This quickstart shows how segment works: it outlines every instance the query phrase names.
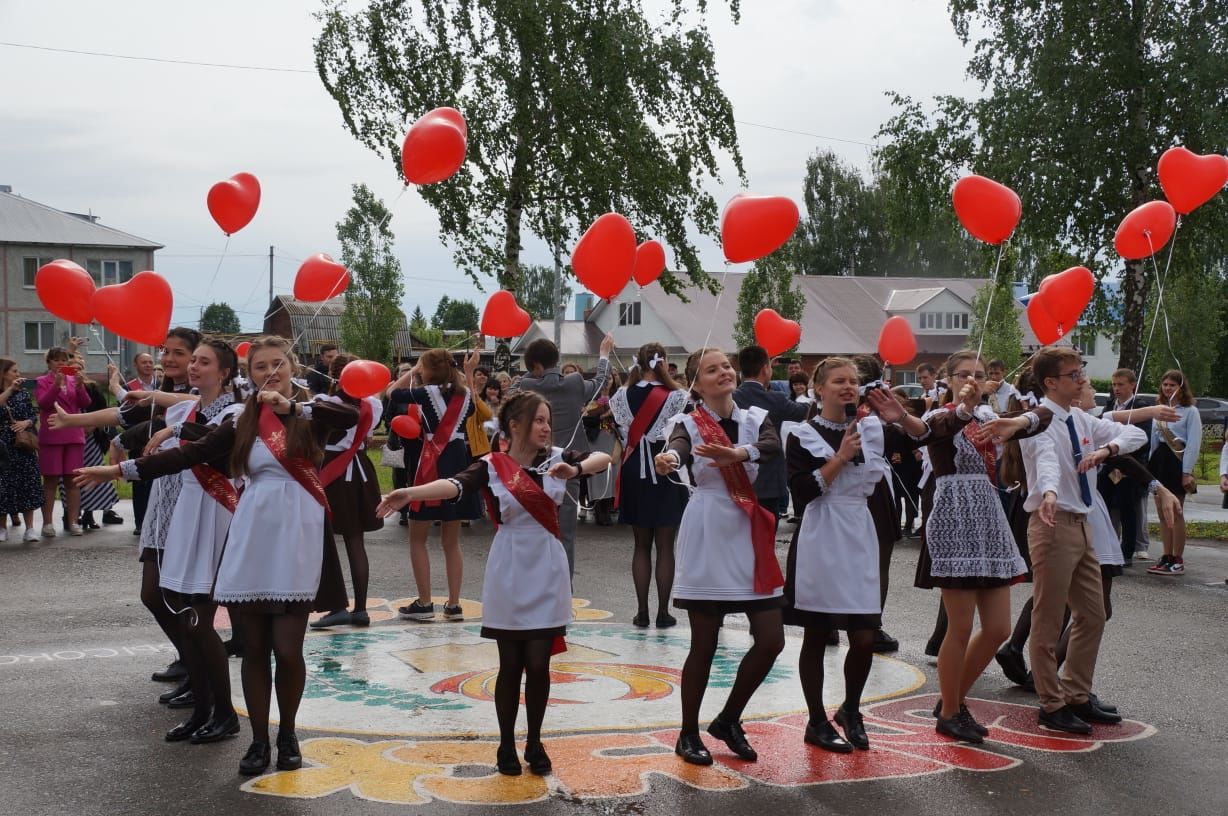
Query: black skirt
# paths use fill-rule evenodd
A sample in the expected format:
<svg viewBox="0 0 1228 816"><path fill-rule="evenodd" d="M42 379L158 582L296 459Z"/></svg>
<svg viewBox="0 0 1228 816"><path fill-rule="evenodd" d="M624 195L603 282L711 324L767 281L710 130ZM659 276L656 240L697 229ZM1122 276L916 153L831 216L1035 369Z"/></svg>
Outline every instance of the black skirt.
<svg viewBox="0 0 1228 816"><path fill-rule="evenodd" d="M1168 445L1161 441L1151 456L1147 467L1155 479L1180 498L1186 494L1182 483L1183 473L1183 467L1181 459Z"/></svg>
<svg viewBox="0 0 1228 816"><path fill-rule="evenodd" d="M856 631L861 630L879 630L882 625L881 614L852 614L816 612L789 607L782 611L785 625L832 630Z"/></svg>
<svg viewBox="0 0 1228 816"><path fill-rule="evenodd" d="M477 491L464 494L457 501L441 502L434 507L424 503L420 505L418 510L408 509L408 519L422 521L451 521L474 520L480 517L479 495ZM456 475L470 465L471 461L467 441L454 439L443 448L438 460L437 478L448 478ZM409 484L413 486L424 441L420 438L406 442L405 461Z"/></svg>
<svg viewBox="0 0 1228 816"><path fill-rule="evenodd" d="M343 536L377 531L383 528L383 520L376 516L375 510L381 500L377 473L365 451L359 451L354 459L350 469L354 470L353 479L347 480L345 472L324 488L331 512L331 525L334 533ZM325 456L324 466L336 459L342 452L328 451Z"/></svg>
<svg viewBox="0 0 1228 816"><path fill-rule="evenodd" d="M490 639L524 641L531 640L552 639L565 636L566 632L566 626L519 630L513 630L482 626L479 633L481 637Z"/></svg>
<svg viewBox="0 0 1228 816"><path fill-rule="evenodd" d="M783 608L786 602L782 595L777 597L745 600L719 600L674 598L673 605L677 608L705 614L718 615L741 613L750 613L773 609Z"/></svg>
<svg viewBox="0 0 1228 816"><path fill-rule="evenodd" d="M688 498L687 488L673 481L669 477L656 475L654 470L643 478L640 477L641 453L638 446L619 469L619 522L635 526L649 528L679 526ZM647 468L654 468L652 459L664 450L666 443L662 441L649 444L649 458ZM655 474L656 483L652 482Z"/></svg>

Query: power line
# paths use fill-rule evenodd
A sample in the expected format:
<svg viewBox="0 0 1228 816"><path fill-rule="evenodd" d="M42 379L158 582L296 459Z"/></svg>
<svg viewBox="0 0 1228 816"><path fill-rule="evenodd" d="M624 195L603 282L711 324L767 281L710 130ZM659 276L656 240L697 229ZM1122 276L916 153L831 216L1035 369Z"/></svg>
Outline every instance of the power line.
<svg viewBox="0 0 1228 816"><path fill-rule="evenodd" d="M735 119L734 121L739 124L756 127L787 133L806 136L822 140L854 144L869 147L876 147L873 143L857 140L830 136L792 129Z"/></svg>
<svg viewBox="0 0 1228 816"><path fill-rule="evenodd" d="M282 67L232 64L130 55L82 50L0 41L0 46L29 49L50 52L139 61L228 69L265 71L283 73L316 74L314 70Z"/></svg>

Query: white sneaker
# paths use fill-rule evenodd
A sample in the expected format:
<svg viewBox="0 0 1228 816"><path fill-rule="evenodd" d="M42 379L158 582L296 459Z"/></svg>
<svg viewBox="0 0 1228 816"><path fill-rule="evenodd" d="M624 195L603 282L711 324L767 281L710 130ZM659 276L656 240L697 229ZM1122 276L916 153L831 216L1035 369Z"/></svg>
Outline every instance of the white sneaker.
<svg viewBox="0 0 1228 816"><path fill-rule="evenodd" d="M53 524L44 524L41 531L42 537L48 538L52 538L56 537L56 531Z"/></svg>
<svg viewBox="0 0 1228 816"><path fill-rule="evenodd" d="M0 543L6 542L8 538L8 528L3 526L0 530Z"/></svg>
<svg viewBox="0 0 1228 816"><path fill-rule="evenodd" d="M70 536L83 536L83 531L82 527L75 525L69 525L67 529Z"/></svg>
<svg viewBox="0 0 1228 816"><path fill-rule="evenodd" d="M32 528L28 528L25 532L22 539L23 543L39 542L40 538L38 532Z"/></svg>
<svg viewBox="0 0 1228 816"><path fill-rule="evenodd" d="M1136 551L1132 557L1136 560L1149 561L1154 559L1151 558L1146 550Z"/></svg>

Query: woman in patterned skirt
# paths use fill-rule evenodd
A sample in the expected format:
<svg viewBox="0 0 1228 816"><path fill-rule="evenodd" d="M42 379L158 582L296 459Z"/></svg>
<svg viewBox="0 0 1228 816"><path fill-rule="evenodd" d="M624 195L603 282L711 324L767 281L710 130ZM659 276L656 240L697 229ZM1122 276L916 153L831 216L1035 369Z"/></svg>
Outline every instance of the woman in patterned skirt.
<svg viewBox="0 0 1228 816"><path fill-rule="evenodd" d="M42 506L43 498L37 451L16 446L18 431L35 432L37 413L29 394L24 388L19 368L15 360L0 357L0 542L6 541L8 536L7 523L10 515L22 515L25 524L24 543L38 542L38 531L34 529L34 511Z"/></svg>

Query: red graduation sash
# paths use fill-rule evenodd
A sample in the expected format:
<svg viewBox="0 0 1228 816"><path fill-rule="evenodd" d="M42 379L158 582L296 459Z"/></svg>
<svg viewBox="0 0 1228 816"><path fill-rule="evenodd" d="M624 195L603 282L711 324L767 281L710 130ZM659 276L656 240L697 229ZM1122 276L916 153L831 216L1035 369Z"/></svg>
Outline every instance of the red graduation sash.
<svg viewBox="0 0 1228 816"><path fill-rule="evenodd" d="M267 403L261 405L258 423L259 436L279 463L311 497L315 499L324 509L327 517L332 515L317 469L308 459L301 457L288 457L286 447L285 428Z"/></svg>
<svg viewBox="0 0 1228 816"><path fill-rule="evenodd" d="M493 452L484 457L493 467L501 482L537 523L556 540L561 540L558 506L509 454L498 452ZM492 493L487 489L485 496L489 515L497 530L498 516ZM564 638L560 636L553 640L551 656L567 650Z"/></svg>
<svg viewBox="0 0 1228 816"><path fill-rule="evenodd" d="M775 536L776 520L772 513L757 502L750 479L741 463L721 467L720 471L731 499L747 515L751 525L751 535L754 554L754 592L759 593L768 593L784 585L784 578L775 555ZM720 424L700 405L691 415L704 443L732 447L732 444Z"/></svg>
<svg viewBox="0 0 1228 816"><path fill-rule="evenodd" d="M974 435L980 427L980 422L974 417L961 432L980 455L986 469L986 473L991 482L997 483L996 447L992 441L981 443L974 442ZM957 408L953 402L945 407L954 412Z"/></svg>
<svg viewBox="0 0 1228 816"><path fill-rule="evenodd" d="M463 393L454 393L451 397L444 414L432 436L424 439L414 479L413 486L420 486L436 480L438 476L438 461L440 454L450 441L460 419L460 413L466 397ZM419 511L424 503L419 501L410 503L411 510ZM440 501L430 501L425 503L429 507L440 506Z"/></svg>
<svg viewBox="0 0 1228 816"><path fill-rule="evenodd" d="M239 494L232 481L225 476L221 471L211 465L202 463L191 467L191 471L206 493L232 514L235 512L239 498ZM202 418L198 409L195 413L194 420L199 422ZM180 446L188 444L187 440L180 439Z"/></svg>
<svg viewBox="0 0 1228 816"><path fill-rule="evenodd" d="M353 444L321 469L319 478L322 485L327 486L345 473L348 466L355 458L358 452L362 447L371 428L373 417L373 410L367 399L361 399L358 408L359 415Z"/></svg>
<svg viewBox="0 0 1228 816"><path fill-rule="evenodd" d="M641 440L648 431L669 396L669 389L663 386L651 386L644 402L636 414L628 432L628 437L621 462L619 471L615 479L615 507L619 507L621 488L621 466L626 464L638 447Z"/></svg>

